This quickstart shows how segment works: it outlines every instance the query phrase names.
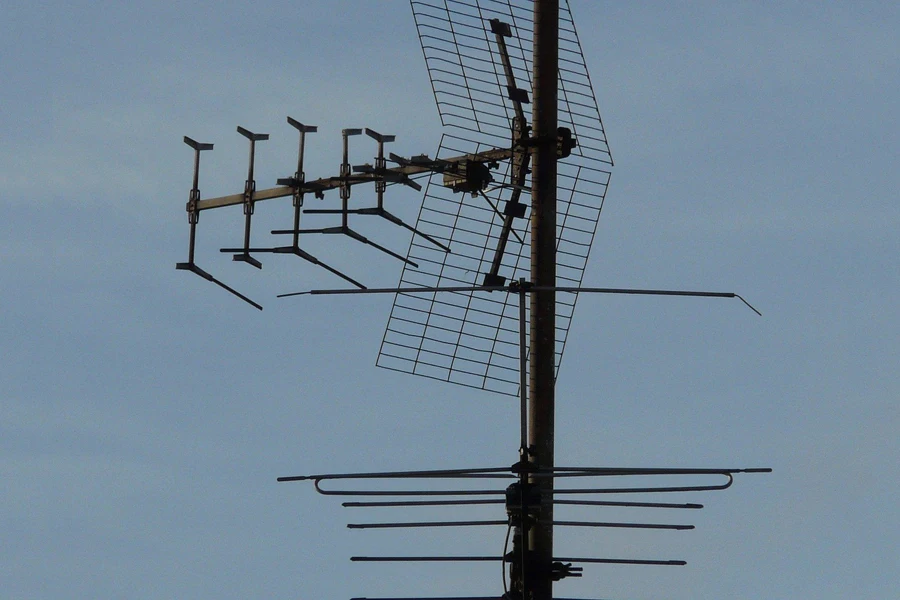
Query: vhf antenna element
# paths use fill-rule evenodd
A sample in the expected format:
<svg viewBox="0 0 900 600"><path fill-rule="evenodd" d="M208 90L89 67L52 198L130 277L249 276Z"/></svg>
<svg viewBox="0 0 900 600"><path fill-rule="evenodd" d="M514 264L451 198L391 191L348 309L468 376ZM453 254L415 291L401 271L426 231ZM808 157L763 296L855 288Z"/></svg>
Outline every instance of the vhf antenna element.
<svg viewBox="0 0 900 600"><path fill-rule="evenodd" d="M321 474L281 477L279 481L309 481L320 495L345 497L344 507L356 509L404 509L402 519L353 521L347 527L356 530L489 527L506 528L505 540L496 553L350 557L352 562L500 563L503 590L464 600L553 600L555 582L583 576L583 565L683 566L687 561L665 557L570 556L554 547L554 527L656 531L661 534L692 530L694 525L667 519L571 518L554 511L580 509L645 511L699 510L703 505L682 496L728 490L739 474L771 472L770 468L562 467L555 460L555 383L578 296L582 293L678 297L738 299L757 314L758 310L734 292L584 286L583 277L614 165L568 0L411 0L412 11L444 131L433 159L425 154L403 156L384 150L396 138L366 127L341 130L342 158L337 174L308 181L304 169L306 134L318 131L288 116L287 123L301 135L295 173L276 180L276 187L258 190L254 175L255 143L269 138L238 127L238 132L250 141L249 170L242 193L201 200L198 184L200 152L213 147L184 138L194 150L194 175L187 208L190 227L189 260L176 266L197 274L257 308L262 307L197 267L194 261L196 229L201 211L242 205L244 214L243 245L220 250L260 269L255 253L292 254L333 274L352 287L283 293L279 297L337 295L392 294L393 303L376 364L384 368L516 397L519 403L517 459L510 465L468 468ZM398 261L402 269L398 285L370 287L303 250L299 241L310 233L346 237ZM252 214L260 201L292 197L292 223L270 233L291 236L289 246L251 247ZM376 216L410 233L409 249L403 253L366 237L350 225L351 217ZM385 208L386 194L397 184L424 193L416 224L412 226ZM350 138L364 134L376 143L374 162L353 166L350 160ZM506 512L493 519L447 518L448 507L503 506ZM316 209L304 205L307 193L322 202L330 190L337 190L337 202ZM373 183L375 201L359 205L353 187ZM324 222L301 228L301 213ZM408 517L410 511L430 512L431 517Z"/></svg>

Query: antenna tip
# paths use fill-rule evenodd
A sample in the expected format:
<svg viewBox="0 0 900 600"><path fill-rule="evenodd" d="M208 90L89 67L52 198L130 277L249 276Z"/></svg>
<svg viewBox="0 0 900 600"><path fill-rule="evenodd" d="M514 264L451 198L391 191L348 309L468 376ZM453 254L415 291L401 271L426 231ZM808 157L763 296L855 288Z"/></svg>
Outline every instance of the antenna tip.
<svg viewBox="0 0 900 600"><path fill-rule="evenodd" d="M306 481L312 478L308 476L284 476L282 477L278 477L276 481L280 482Z"/></svg>
<svg viewBox="0 0 900 600"><path fill-rule="evenodd" d="M748 302L741 296L735 293L735 297L739 299L749 308L759 316L761 317L762 315L763 314Z"/></svg>

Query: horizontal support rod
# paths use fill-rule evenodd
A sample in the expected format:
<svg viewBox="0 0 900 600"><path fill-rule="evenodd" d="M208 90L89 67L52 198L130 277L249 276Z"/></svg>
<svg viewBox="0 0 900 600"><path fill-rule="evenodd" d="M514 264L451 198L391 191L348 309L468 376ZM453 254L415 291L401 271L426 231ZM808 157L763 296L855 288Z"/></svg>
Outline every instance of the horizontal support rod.
<svg viewBox="0 0 900 600"><path fill-rule="evenodd" d="M487 521L442 521L420 522L373 523L351 523L346 526L350 529L382 529L405 528L455 527L482 526L509 526L508 520L489 520Z"/></svg>
<svg viewBox="0 0 900 600"><path fill-rule="evenodd" d="M469 286L448 286L432 288L414 287L386 288L367 288L365 292L378 294L401 293L425 293L448 292L472 292L483 291L487 292L500 291L509 291L508 286L494 286L490 287L482 286L477 287ZM276 297L280 298L305 295L338 295L351 294L356 292L356 290L346 289L337 289L309 290L309 291L280 294Z"/></svg>
<svg viewBox="0 0 900 600"><path fill-rule="evenodd" d="M371 523L352 523L346 526L350 529L376 529L409 528L452 527L483 526L509 526L509 520L488 520L484 521L450 521ZM629 523L606 522L558 521L554 520L552 524L561 526L607 528L644 529L669 530L694 530L694 525Z"/></svg>
<svg viewBox="0 0 900 600"><path fill-rule="evenodd" d="M370 479L393 478L421 478L444 477L467 477L474 475L509 473L511 467L493 467L489 468L459 469L439 470L398 471L386 472L335 474L324 474L301 476L278 477L277 482L340 479Z"/></svg>
<svg viewBox="0 0 900 600"><path fill-rule="evenodd" d="M353 556L349 559L354 562L502 562L507 559L503 557L491 556L381 556L374 557L366 556ZM651 560L629 559L587 558L576 558L567 557L563 558L553 558L553 562L637 565L682 566L687 565L686 561L680 560Z"/></svg>
<svg viewBox="0 0 900 600"><path fill-rule="evenodd" d="M316 481L314 485L317 492L323 495L346 496L385 496L404 497L439 496L470 496L503 495L507 492L500 490L366 490L352 489L326 490L321 487L320 482ZM553 490L552 495L571 495L580 494L584 495L601 494L665 493L682 492L717 491L728 489L733 483L733 476L725 474L728 479L724 484L714 485L665 486L628 488L624 487L600 488L567 488Z"/></svg>
<svg viewBox="0 0 900 600"><path fill-rule="evenodd" d="M743 473L770 473L772 468L643 468L621 467L556 467L552 469L539 469L528 472L533 476L545 475L566 476L582 475L586 476L634 476L657 475L723 475ZM435 470L398 471L359 473L325 474L280 477L276 480L282 482L316 480L367 479L440 478L470 478L474 476L496 475L506 479L505 473L513 473L512 467L492 467L486 468Z"/></svg>
<svg viewBox="0 0 900 600"><path fill-rule="evenodd" d="M480 597L474 596L472 597L418 597L392 598L386 597L374 598L362 597L352 598L349 600L504 600L504 597L496 596L486 597ZM554 597L554 600L610 600L608 599L566 598Z"/></svg>
<svg viewBox="0 0 900 600"><path fill-rule="evenodd" d="M690 509L702 509L704 505L693 503L664 503L642 502L632 502L580 500L552 500L555 505L590 506L621 507L644 508Z"/></svg>
<svg viewBox="0 0 900 600"><path fill-rule="evenodd" d="M552 470L553 475L557 477L566 476L632 476L655 475L721 475L745 473L772 473L772 468L643 468L621 467L557 467ZM538 475L547 471L538 470Z"/></svg>
<svg viewBox="0 0 900 600"><path fill-rule="evenodd" d="M641 468L589 468L562 467L551 469L536 469L528 474L532 479L578 477L678 476L721 476L726 480L719 484L700 484L665 486L588 488L559 488L551 492L552 496L568 495L659 493L716 491L728 489L733 483L735 473L767 473L772 471L768 468L725 469ZM478 479L489 478L509 479L518 476L512 472L515 467L500 467L496 468L341 474L325 474L309 476L278 477L278 482L303 481L313 481L316 491L323 495L346 496L414 497L433 496L451 497L456 496L496 496L505 494L504 490L479 489L409 490L323 489L322 482L336 480L403 479ZM676 505L647 503L647 507L684 508L697 508L701 505ZM639 503L607 504L611 506L643 506Z"/></svg>
<svg viewBox="0 0 900 600"><path fill-rule="evenodd" d="M476 490L325 490L316 482L315 487L317 492L323 495L342 496L373 497L410 497L485 496L503 496L506 494L505 490L488 490L484 489Z"/></svg>
<svg viewBox="0 0 900 600"><path fill-rule="evenodd" d="M504 499L486 499L482 500L444 500L422 501L382 501L360 502L342 502L343 507L361 508L384 507L447 506L474 505L501 505L506 503ZM568 500L560 499L550 501L556 505L617 507L636 508L692 509L702 509L704 505L693 503L665 503L586 500Z"/></svg>
<svg viewBox="0 0 900 600"><path fill-rule="evenodd" d="M414 497L437 496L449 497L458 496L502 496L506 494L505 490L489 490L485 489L475 490L368 490L352 489L327 490L322 488L318 480L314 484L317 492L323 495L342 496L399 497ZM733 477L729 474L724 474L728 479L724 484L714 485L669 486L627 488L623 487L601 488L572 488L556 489L552 491L552 495L571 495L614 494L694 492L707 491L718 491L728 489L733 483Z"/></svg>
<svg viewBox="0 0 900 600"><path fill-rule="evenodd" d="M343 507L363 508L376 507L403 507L426 506L449 506L472 505L500 505L505 504L505 500L501 499L492 500L490 499L482 500L445 500L423 501L382 501L360 502L346 502L342 503Z"/></svg>
<svg viewBox="0 0 900 600"><path fill-rule="evenodd" d="M725 483L718 485L671 486L620 488L578 488L556 489L552 492L555 494L583 494L587 495L594 494L601 494L664 493L687 492L710 491L716 491L728 489L733 483L733 477L729 474L725 475L729 478Z"/></svg>
<svg viewBox="0 0 900 600"><path fill-rule="evenodd" d="M475 596L471 597L421 597L399 598L370 598L362 597L352 598L349 600L504 600L500 597L496 596L489 596L480 597Z"/></svg>
<svg viewBox="0 0 900 600"><path fill-rule="evenodd" d="M197 210L205 210L222 207L243 204L244 200L244 193L239 193L226 196L197 201ZM291 196L293 195L293 188L281 186L282 187L271 188L255 191L253 198L255 202L259 201Z"/></svg>
<svg viewBox="0 0 900 600"><path fill-rule="evenodd" d="M471 597L418 597L392 598L386 597L374 598L362 597L352 598L349 600L505 600L505 598L500 596L482 597L475 596ZM554 600L610 600L608 599L566 598L554 597Z"/></svg>
<svg viewBox="0 0 900 600"><path fill-rule="evenodd" d="M553 524L559 526L582 527L611 528L638 529L669 530L676 530L680 531L687 530L693 530L696 526L681 524L658 524L636 523L600 522L570 521L560 521L554 520Z"/></svg>
<svg viewBox="0 0 900 600"><path fill-rule="evenodd" d="M578 558L564 557L562 558L554 558L554 561L564 562L579 563L608 564L643 565L672 566L684 566L688 563L682 560L650 560L628 559L587 558Z"/></svg>
<svg viewBox="0 0 900 600"><path fill-rule="evenodd" d="M598 293L607 294L640 295L677 296L696 297L735 298L739 300L759 316L763 314L738 294L734 293L691 291L669 290L653 290L631 289L603 288L558 288L557 291L579 293Z"/></svg>
<svg viewBox="0 0 900 600"><path fill-rule="evenodd" d="M376 173L354 175L347 178L335 177L329 177L307 182L302 185L301 191L305 192L318 193L339 188L343 185L353 185L384 180L384 176ZM484 152L463 155L440 160L445 163L457 163L467 160L472 160L480 162L495 162L509 159L512 155L511 149L496 148ZM196 210L201 211L211 209L243 204L245 199L244 193L240 193L197 201ZM254 191L253 200L257 202L282 197L292 196L295 191L294 186L281 186L277 187ZM429 166L423 165L407 164L396 167L385 169L385 174L391 175L408 176L436 171Z"/></svg>
<svg viewBox="0 0 900 600"><path fill-rule="evenodd" d="M738 299L759 316L763 316L761 312L754 307L737 293L723 292L619 288L529 286L525 292L554 291L568 293L592 293L626 295L670 296ZM350 289L321 289L281 294L276 297L280 298L305 295L381 294L414 293L471 292L487 292L504 291L514 293L519 293L518 285L504 286L477 286L413 287Z"/></svg>
<svg viewBox="0 0 900 600"><path fill-rule="evenodd" d="M498 596L488 596L480 597L474 596L472 597L420 597L398 598L370 598L362 597L352 598L349 600L504 600Z"/></svg>
<svg viewBox="0 0 900 600"><path fill-rule="evenodd" d="M503 561L503 557L491 556L411 556L407 557L395 556L379 556L375 557L363 556L351 556L350 560L354 562L499 562Z"/></svg>

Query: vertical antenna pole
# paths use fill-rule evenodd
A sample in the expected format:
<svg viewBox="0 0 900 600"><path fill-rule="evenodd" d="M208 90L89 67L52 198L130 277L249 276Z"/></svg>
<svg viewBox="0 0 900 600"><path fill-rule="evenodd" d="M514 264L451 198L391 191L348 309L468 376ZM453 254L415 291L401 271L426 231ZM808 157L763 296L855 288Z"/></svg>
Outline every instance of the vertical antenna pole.
<svg viewBox="0 0 900 600"><path fill-rule="evenodd" d="M521 461L527 461L528 435L528 399L527 338L526 303L528 297L525 278L520 278L518 283L519 305L520 343L519 345L520 389L520 457Z"/></svg>
<svg viewBox="0 0 900 600"><path fill-rule="evenodd" d="M554 467L555 359L555 292L546 290L556 285L556 239L557 133L559 0L534 0L533 65L533 107L532 122L534 142L532 164L532 284L544 290L531 292L531 303L529 440L532 452L531 460L536 468L546 469ZM533 600L552 600L553 504L546 501L541 503L538 524L531 528L528 543L534 565L531 586ZM534 478L544 500L550 500L553 488L553 477Z"/></svg>

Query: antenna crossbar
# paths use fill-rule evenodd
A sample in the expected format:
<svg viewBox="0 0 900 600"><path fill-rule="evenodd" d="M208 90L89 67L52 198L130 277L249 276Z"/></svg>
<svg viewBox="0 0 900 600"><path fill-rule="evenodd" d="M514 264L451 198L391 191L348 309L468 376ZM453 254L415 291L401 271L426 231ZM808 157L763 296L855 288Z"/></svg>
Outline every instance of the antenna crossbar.
<svg viewBox="0 0 900 600"><path fill-rule="evenodd" d="M351 556L350 560L354 562L509 562L509 558L496 556ZM653 560L631 559L599 558L578 558L566 557L564 558L554 558L553 562L568 563L583 563L656 566L685 566L687 561L679 560Z"/></svg>
<svg viewBox="0 0 900 600"><path fill-rule="evenodd" d="M338 177L328 177L302 183L285 180L285 185L255 191L253 201L257 202L291 196L297 190L322 196L326 191L337 189L344 185L353 186L366 183L372 183L379 180L379 175L371 172L350 176L345 183ZM444 171L465 161L473 161L485 163L506 161L511 157L512 151L507 148L495 148L487 151L457 156L441 160L449 165L445 167L439 163L411 162L397 167L387 168L386 173L397 176L410 176ZM244 193L211 198L199 201L196 210L201 211L244 204Z"/></svg>
<svg viewBox="0 0 900 600"><path fill-rule="evenodd" d="M279 298L308 295L390 294L422 294L451 292L455 293L500 292L519 293L521 289L518 282L509 285L457 286L409 286L386 288L345 289L347 288L319 289L279 294ZM763 316L761 312L740 295L732 292L623 288L561 286L535 286L529 284L524 292L554 291L573 294L586 293L630 295L667 296L738 299L759 316Z"/></svg>

